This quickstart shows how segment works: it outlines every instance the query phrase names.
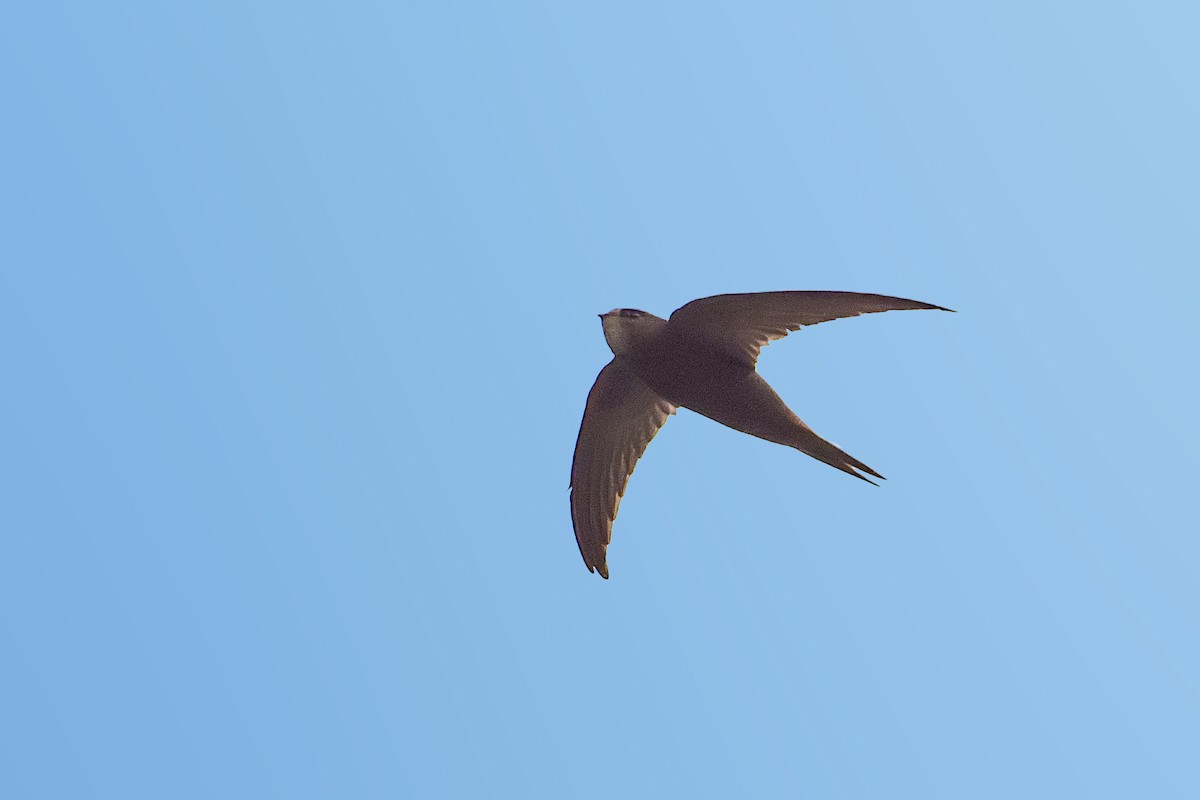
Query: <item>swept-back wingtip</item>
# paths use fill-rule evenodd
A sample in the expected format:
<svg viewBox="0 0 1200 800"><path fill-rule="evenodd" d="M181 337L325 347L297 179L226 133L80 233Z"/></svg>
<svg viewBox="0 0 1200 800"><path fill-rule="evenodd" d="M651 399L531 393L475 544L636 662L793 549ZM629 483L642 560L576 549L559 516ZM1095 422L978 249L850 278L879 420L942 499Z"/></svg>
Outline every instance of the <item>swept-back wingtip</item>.
<svg viewBox="0 0 1200 800"><path fill-rule="evenodd" d="M952 313L958 313L953 309L952 309L921 301L909 301L914 303L918 303L920 304L911 310L935 310L946 311Z"/></svg>

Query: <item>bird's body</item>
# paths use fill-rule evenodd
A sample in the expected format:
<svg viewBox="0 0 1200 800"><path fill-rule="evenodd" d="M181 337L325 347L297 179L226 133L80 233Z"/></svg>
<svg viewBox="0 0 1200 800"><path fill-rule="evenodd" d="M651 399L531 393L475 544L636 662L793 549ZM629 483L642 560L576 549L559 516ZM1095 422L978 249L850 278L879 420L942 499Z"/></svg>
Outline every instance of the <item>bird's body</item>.
<svg viewBox="0 0 1200 800"><path fill-rule="evenodd" d="M608 578L605 553L619 502L635 463L666 418L678 407L690 409L738 431L796 449L865 481L863 473L882 478L877 472L815 434L785 403L755 369L760 347L804 325L871 312L901 309L940 309L929 304L886 296L841 292L775 292L706 297L683 306L667 320L634 309L618 309L601 315L605 337L615 357L601 372L589 395L572 466L572 515L578 544L586 564Z"/></svg>
<svg viewBox="0 0 1200 800"><path fill-rule="evenodd" d="M670 340L650 349L649 358L625 358L625 362L639 378L658 394L676 406L688 409L736 430L780 444L788 444L797 423L802 424L764 379L753 369L737 363L700 341L690 341L683 337L662 337Z"/></svg>

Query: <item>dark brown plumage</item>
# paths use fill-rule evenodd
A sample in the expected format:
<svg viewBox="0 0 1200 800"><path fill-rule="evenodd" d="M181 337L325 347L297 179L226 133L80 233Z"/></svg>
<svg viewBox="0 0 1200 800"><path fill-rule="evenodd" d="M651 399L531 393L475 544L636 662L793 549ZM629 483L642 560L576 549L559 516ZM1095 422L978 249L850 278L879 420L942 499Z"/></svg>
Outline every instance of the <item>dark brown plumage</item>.
<svg viewBox="0 0 1200 800"><path fill-rule="evenodd" d="M736 430L797 449L851 475L873 483L861 473L881 478L880 474L814 433L755 371L761 347L801 327L835 319L891 310L948 310L935 305L893 297L848 292L796 291L721 295L692 301L675 311L668 320L634 309L618 309L599 316L614 359L601 371L590 392L575 449L571 475L571 510L576 539L587 567L607 578L606 552L617 510L633 468L653 437L677 407L688 408Z"/></svg>

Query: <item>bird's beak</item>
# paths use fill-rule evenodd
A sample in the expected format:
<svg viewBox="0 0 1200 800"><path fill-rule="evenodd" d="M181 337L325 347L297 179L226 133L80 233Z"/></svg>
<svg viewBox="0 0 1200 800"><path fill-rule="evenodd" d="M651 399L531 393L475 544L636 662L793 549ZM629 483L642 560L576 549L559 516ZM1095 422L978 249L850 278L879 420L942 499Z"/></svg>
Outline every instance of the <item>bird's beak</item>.
<svg viewBox="0 0 1200 800"><path fill-rule="evenodd" d="M598 317L602 319L603 319L609 315L606 313L601 313L603 314L598 314Z"/></svg>

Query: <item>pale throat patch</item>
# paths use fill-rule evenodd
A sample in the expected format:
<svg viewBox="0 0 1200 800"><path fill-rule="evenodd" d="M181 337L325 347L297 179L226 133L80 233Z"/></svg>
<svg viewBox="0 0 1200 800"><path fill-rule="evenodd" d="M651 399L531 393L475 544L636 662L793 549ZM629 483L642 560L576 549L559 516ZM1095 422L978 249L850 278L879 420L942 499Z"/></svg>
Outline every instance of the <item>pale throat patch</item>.
<svg viewBox="0 0 1200 800"><path fill-rule="evenodd" d="M627 349L629 342L629 330L622 323L628 321L616 315L603 318L602 328L606 341L614 354L619 355Z"/></svg>

